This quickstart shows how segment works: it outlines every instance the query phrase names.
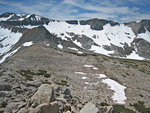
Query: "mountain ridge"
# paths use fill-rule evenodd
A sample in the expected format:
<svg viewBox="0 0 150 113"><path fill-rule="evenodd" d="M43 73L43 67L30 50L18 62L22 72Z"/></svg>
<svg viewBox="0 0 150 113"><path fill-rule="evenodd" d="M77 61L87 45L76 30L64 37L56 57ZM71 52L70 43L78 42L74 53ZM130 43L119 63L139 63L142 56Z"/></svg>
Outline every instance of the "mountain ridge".
<svg viewBox="0 0 150 113"><path fill-rule="evenodd" d="M43 26L49 32L62 40L64 40L72 42L78 46L80 48L85 49L85 51L94 53L103 54L109 56L124 58L129 58L143 60L149 60L150 58L149 49L150 51L150 20L145 20L137 21L126 23L121 24L117 22L101 19L93 18L95 19L83 20L68 20L62 21L50 19L33 14L32 15L24 14L6 13L4 13L0 15L0 25L2 30L6 29L11 30L11 32L24 34L31 30L31 29L36 27ZM2 39L0 40L6 40L5 36L0 38ZM1 42L1 47L3 46L2 41ZM139 44L139 40L141 39L140 43ZM142 46L142 45L146 45L147 46Z"/></svg>

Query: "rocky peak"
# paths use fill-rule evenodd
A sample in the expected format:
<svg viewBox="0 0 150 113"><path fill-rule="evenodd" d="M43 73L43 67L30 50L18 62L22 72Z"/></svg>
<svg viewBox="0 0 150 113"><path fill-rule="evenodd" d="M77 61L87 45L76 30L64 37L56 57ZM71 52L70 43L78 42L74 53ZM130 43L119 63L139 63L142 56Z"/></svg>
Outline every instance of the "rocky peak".
<svg viewBox="0 0 150 113"><path fill-rule="evenodd" d="M126 23L124 24L132 28L133 32L137 35L143 33L145 33L147 29L150 33L150 20L148 20L144 19L146 20L136 21L128 23Z"/></svg>
<svg viewBox="0 0 150 113"><path fill-rule="evenodd" d="M111 26L119 25L119 23L115 22L102 19L101 19L93 18L95 19L85 20L81 20L80 23L82 25L90 25L91 29L98 30L103 30L103 26L109 23L110 23Z"/></svg>
<svg viewBox="0 0 150 113"><path fill-rule="evenodd" d="M11 13L7 12L2 14L1 13L0 18L4 17L8 17L16 13Z"/></svg>
<svg viewBox="0 0 150 113"><path fill-rule="evenodd" d="M4 24L17 26L28 25L40 25L47 24L51 21L55 21L54 20L39 16L34 14L30 15L26 14L22 14L8 13L2 13L4 14L0 15L0 24Z"/></svg>

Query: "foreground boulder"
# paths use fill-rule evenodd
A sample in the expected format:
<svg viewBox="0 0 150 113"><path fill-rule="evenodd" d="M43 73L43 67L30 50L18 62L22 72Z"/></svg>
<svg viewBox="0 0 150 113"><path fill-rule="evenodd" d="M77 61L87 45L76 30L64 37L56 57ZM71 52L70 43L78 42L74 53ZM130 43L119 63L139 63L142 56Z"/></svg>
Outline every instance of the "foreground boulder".
<svg viewBox="0 0 150 113"><path fill-rule="evenodd" d="M98 113L99 111L99 110L93 103L89 102L80 110L80 112L78 113Z"/></svg>
<svg viewBox="0 0 150 113"><path fill-rule="evenodd" d="M51 102L50 104L44 103L40 105L33 109L31 109L27 112L32 113L59 113L59 107L57 102Z"/></svg>
<svg viewBox="0 0 150 113"><path fill-rule="evenodd" d="M49 104L51 102L55 101L54 93L54 89L53 89L52 85L48 84L44 84L40 86L35 94L31 97L29 102L30 106L35 107L44 103Z"/></svg>

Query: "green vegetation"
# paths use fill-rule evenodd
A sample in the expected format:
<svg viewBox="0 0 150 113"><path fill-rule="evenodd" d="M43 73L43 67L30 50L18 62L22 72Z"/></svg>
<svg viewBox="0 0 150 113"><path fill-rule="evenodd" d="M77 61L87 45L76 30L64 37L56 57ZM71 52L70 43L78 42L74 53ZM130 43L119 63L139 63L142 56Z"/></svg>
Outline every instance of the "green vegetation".
<svg viewBox="0 0 150 113"><path fill-rule="evenodd" d="M33 76L35 75L40 76L40 75L44 75L44 77L48 78L52 75L50 74L48 74L46 70L43 70L39 69L37 73L33 72L30 70L23 70L17 71L21 76L25 77L26 80L32 81Z"/></svg>
<svg viewBox="0 0 150 113"><path fill-rule="evenodd" d="M11 78L15 78L16 77L12 74L8 74Z"/></svg>
<svg viewBox="0 0 150 113"><path fill-rule="evenodd" d="M123 105L113 105L114 109L114 113L137 113L135 112L134 111L127 108Z"/></svg>
<svg viewBox="0 0 150 113"><path fill-rule="evenodd" d="M145 97L141 94L139 94L140 97Z"/></svg>
<svg viewBox="0 0 150 113"><path fill-rule="evenodd" d="M21 70L17 72L24 77L25 77L26 80L32 81L32 80L34 73L29 70Z"/></svg>
<svg viewBox="0 0 150 113"><path fill-rule="evenodd" d="M55 84L64 86L64 85L68 86L67 81L65 80L59 80L61 81L58 80L53 82L55 83Z"/></svg>
<svg viewBox="0 0 150 113"><path fill-rule="evenodd" d="M138 101L138 103L133 104L133 105L137 111L139 111L141 113L150 113L150 108L146 108L144 105L144 102Z"/></svg>
<svg viewBox="0 0 150 113"><path fill-rule="evenodd" d="M110 105L104 102L103 102L99 104L102 106L108 106Z"/></svg>
<svg viewBox="0 0 150 113"><path fill-rule="evenodd" d="M43 70L39 69L37 75L44 75L44 77L48 78L52 75L50 74L48 74L46 70Z"/></svg>

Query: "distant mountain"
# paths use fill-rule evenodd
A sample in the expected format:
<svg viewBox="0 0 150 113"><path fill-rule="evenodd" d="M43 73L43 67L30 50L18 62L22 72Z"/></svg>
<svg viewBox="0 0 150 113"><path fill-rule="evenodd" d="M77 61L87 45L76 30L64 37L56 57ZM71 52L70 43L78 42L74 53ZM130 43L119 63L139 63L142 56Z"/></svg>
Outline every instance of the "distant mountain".
<svg viewBox="0 0 150 113"><path fill-rule="evenodd" d="M28 42L32 42L32 44L36 44L38 42L43 42L47 46L61 49L64 51L72 51L80 54L84 53L99 54L116 57L123 58L131 59L146 60L150 60L150 20L144 20L127 23L119 24L121 23L101 19L97 19L83 20L80 21L76 20L66 20L68 21L54 20L50 19L33 14L32 15L24 14L6 13L0 14L0 63L6 60L5 59L13 54L18 50L24 46L23 44Z"/></svg>

